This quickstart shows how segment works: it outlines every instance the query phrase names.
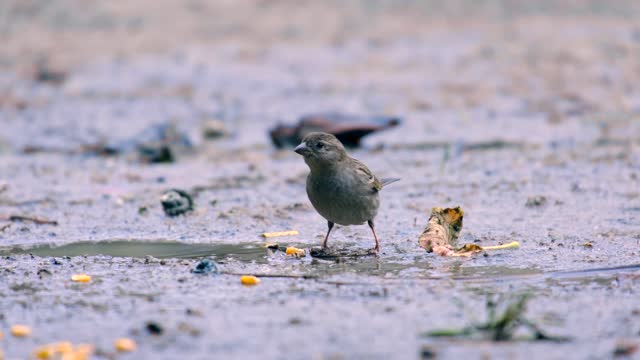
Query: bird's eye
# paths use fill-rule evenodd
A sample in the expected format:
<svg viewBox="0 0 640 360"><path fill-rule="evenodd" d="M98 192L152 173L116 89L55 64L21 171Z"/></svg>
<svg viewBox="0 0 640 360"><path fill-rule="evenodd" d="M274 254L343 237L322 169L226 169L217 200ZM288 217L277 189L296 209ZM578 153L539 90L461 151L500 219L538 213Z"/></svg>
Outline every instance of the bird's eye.
<svg viewBox="0 0 640 360"><path fill-rule="evenodd" d="M317 149L322 149L324 146L324 144L322 143L317 143L316 146Z"/></svg>

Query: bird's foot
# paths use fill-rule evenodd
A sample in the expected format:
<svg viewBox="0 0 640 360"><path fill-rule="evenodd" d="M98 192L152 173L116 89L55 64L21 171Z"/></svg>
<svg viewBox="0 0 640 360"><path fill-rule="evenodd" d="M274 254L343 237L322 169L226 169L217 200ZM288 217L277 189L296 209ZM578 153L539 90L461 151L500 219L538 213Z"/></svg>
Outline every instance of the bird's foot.
<svg viewBox="0 0 640 360"><path fill-rule="evenodd" d="M381 256L380 255L380 251L379 247L376 247L369 249L368 252L370 255L375 255L377 257Z"/></svg>

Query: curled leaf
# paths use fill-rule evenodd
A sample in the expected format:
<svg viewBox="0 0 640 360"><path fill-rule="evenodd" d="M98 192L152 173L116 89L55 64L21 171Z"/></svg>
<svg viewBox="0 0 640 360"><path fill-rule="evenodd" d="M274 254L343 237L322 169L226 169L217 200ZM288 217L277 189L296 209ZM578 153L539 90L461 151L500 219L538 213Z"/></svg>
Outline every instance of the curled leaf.
<svg viewBox="0 0 640 360"><path fill-rule="evenodd" d="M474 254L488 250L515 249L521 247L517 240L507 244L492 246L480 246L476 244L466 244L461 247L454 249L462 229L464 212L460 207L450 208L443 209L439 207L434 207L428 221L427 225L420 236L418 242L419 246L423 248L428 252L432 252L438 255L444 256L461 257L469 257Z"/></svg>
<svg viewBox="0 0 640 360"><path fill-rule="evenodd" d="M435 252L441 255L449 255L453 254L452 247L456 245L463 223L464 212L459 206L454 208L447 208L443 209L439 207L434 207L428 221L427 225L423 231L419 238L418 244L428 252Z"/></svg>

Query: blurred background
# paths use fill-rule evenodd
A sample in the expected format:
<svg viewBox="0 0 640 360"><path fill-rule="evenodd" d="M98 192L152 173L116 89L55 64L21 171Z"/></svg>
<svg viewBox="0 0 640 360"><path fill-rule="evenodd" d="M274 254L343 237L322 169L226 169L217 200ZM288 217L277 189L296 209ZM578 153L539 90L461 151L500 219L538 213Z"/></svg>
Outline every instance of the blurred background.
<svg viewBox="0 0 640 360"><path fill-rule="evenodd" d="M535 114L554 124L588 111L590 120L603 116L627 117L638 108L637 78L640 31L634 21L640 7L636 1L414 1L182 1L87 3L83 1L6 1L0 3L0 68L3 72L0 82L0 105L5 110L49 106L49 114L67 110L64 104L51 104L63 98L77 100L89 94L99 97L132 98L131 111L145 104L136 98L165 98L163 112L152 117L180 118L211 117L221 120L236 134L260 134L275 121L293 121L303 113L334 110L361 113L409 114L412 120L445 109L443 117L484 116L519 118ZM122 135L115 123L128 116L106 116L100 106L90 109L84 105L66 122L110 121L114 129L95 129L100 136L115 137ZM27 130L32 146L44 141L32 128ZM32 81L58 86L56 93L47 86L34 91ZM55 123L58 116L49 116L47 123ZM258 127L260 131L244 131L246 127ZM84 132L74 135L91 141ZM38 123L40 116L35 112L33 122ZM526 131L528 137L540 133ZM144 128L142 120L133 122ZM130 120L127 127L137 127Z"/></svg>

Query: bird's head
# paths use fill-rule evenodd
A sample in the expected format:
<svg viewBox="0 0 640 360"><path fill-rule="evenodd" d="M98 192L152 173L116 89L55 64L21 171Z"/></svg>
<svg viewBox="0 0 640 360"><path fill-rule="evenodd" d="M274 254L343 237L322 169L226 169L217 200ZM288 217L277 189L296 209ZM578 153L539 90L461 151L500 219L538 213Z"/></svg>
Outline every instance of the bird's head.
<svg viewBox="0 0 640 360"><path fill-rule="evenodd" d="M303 156L305 161L311 169L320 168L331 166L347 158L347 154L343 145L334 135L326 133L314 132L305 136L301 143L295 148L295 152Z"/></svg>

